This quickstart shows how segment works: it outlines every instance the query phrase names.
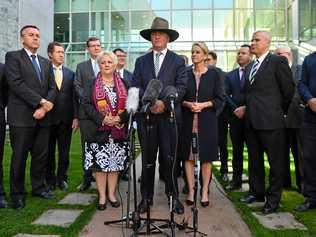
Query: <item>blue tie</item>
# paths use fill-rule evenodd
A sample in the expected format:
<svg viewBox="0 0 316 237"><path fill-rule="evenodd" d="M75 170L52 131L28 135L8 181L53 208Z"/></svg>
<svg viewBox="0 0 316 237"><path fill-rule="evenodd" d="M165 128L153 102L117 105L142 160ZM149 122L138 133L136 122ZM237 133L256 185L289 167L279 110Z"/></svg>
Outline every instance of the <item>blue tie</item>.
<svg viewBox="0 0 316 237"><path fill-rule="evenodd" d="M253 65L252 69L251 70L249 78L250 84L251 84L253 83L255 78L254 77L258 69L259 64L259 60L257 59Z"/></svg>
<svg viewBox="0 0 316 237"><path fill-rule="evenodd" d="M40 69L36 61L36 55L32 54L31 56L32 60L32 63L35 70L38 78L41 83L41 76Z"/></svg>
<svg viewBox="0 0 316 237"><path fill-rule="evenodd" d="M246 69L242 68L241 69L242 74L240 80L240 85L241 89L243 89L245 82L245 70Z"/></svg>

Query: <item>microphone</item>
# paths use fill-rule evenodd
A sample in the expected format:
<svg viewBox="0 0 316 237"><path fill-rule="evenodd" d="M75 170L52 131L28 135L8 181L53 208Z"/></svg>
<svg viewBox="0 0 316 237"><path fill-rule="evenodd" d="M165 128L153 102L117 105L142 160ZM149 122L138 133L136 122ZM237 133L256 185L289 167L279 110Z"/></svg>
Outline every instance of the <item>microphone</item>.
<svg viewBox="0 0 316 237"><path fill-rule="evenodd" d="M141 112L145 113L149 113L149 107L155 104L155 103L158 98L163 86L161 82L157 79L153 79L151 80L150 80L143 95L142 99L142 103L143 105L141 109Z"/></svg>
<svg viewBox="0 0 316 237"><path fill-rule="evenodd" d="M139 102L139 88L133 87L131 87L128 91L128 96L126 101L126 105L125 107L128 113L135 114L138 108Z"/></svg>
<svg viewBox="0 0 316 237"><path fill-rule="evenodd" d="M169 102L171 107L170 115L171 121L174 119L174 103L176 99L178 96L177 90L174 86L170 86L170 85L166 87L163 92L164 96L164 100L165 100Z"/></svg>

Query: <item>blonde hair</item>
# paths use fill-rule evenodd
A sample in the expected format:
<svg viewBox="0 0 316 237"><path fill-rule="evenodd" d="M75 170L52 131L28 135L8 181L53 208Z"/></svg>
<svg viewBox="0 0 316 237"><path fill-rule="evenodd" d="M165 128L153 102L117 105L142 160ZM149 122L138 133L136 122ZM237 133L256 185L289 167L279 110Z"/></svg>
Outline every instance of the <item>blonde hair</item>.
<svg viewBox="0 0 316 237"><path fill-rule="evenodd" d="M206 46L205 42L199 41L201 42L194 42L192 46L192 50L194 46L196 46L202 49L203 53L204 52L207 56L209 51L207 45Z"/></svg>
<svg viewBox="0 0 316 237"><path fill-rule="evenodd" d="M96 60L99 65L101 61L104 56L109 56L113 61L116 66L118 63L118 59L117 57L113 52L109 51L103 51L99 53L96 59Z"/></svg>

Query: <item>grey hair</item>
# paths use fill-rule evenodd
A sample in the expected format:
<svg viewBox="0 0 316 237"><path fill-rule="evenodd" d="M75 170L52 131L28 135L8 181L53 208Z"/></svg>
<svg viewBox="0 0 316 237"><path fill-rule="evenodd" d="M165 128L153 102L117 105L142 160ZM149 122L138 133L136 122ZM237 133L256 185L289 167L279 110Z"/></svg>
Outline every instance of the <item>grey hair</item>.
<svg viewBox="0 0 316 237"><path fill-rule="evenodd" d="M269 41L270 43L272 39L271 33L270 35L270 32L269 32L265 30L258 30L254 32L253 35L259 33L261 33L265 35L265 36Z"/></svg>
<svg viewBox="0 0 316 237"><path fill-rule="evenodd" d="M280 49L282 49L286 50L287 53L292 53L292 51L290 47L286 45L278 45L275 50Z"/></svg>
<svg viewBox="0 0 316 237"><path fill-rule="evenodd" d="M103 51L99 53L96 59L98 64L100 64L101 61L104 56L109 56L113 61L116 66L118 63L118 59L117 57L113 52L109 51Z"/></svg>

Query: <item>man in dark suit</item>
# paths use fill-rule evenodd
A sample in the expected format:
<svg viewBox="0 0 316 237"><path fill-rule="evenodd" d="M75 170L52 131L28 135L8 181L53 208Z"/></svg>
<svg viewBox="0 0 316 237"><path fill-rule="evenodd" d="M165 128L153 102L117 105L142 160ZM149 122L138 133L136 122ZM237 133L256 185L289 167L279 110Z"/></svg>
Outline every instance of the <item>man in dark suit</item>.
<svg viewBox="0 0 316 237"><path fill-rule="evenodd" d="M251 49L249 45L242 45L238 51L237 56L237 62L239 67L225 75L225 79L227 100L227 104L231 111L229 120L230 128L229 130L232 143L233 151L233 157L232 161L233 171L233 176L232 180L230 184L227 188L232 191L233 190L240 189L242 185L243 161L243 153L245 141L245 122L243 110L244 110L245 104L244 88L245 82L245 74L247 65L250 63L252 58Z"/></svg>
<svg viewBox="0 0 316 237"><path fill-rule="evenodd" d="M303 134L303 153L302 164L304 183L303 190L303 194L306 199L305 202L298 206L297 209L299 211L305 211L316 208L316 175L315 177L316 164L315 153L314 155L316 144L316 52L315 52L305 57L302 66L302 70L301 79L299 82L298 89L302 99L306 104L304 112L303 122L302 126Z"/></svg>
<svg viewBox="0 0 316 237"><path fill-rule="evenodd" d="M8 207L8 204L5 198L5 193L3 185L3 159L4 151L5 135L6 131L5 112L5 108L7 104L7 97L8 89L7 84L4 73L4 64L0 63L0 209Z"/></svg>
<svg viewBox="0 0 316 237"><path fill-rule="evenodd" d="M175 124L169 122L170 115L169 102L163 99L164 90L159 96L158 100L151 106L148 114L142 113L139 118L140 132L142 137L141 141L142 155L142 170L141 189L142 199L139 205L139 209L142 214L147 210L148 205L152 205L154 181L154 174L158 148L163 160L164 174L167 196L173 195L173 210L180 215L184 212L184 208L178 198L178 194L176 178L176 172L172 172L172 161L174 160L175 140ZM178 122L180 118L181 101L184 94L187 79L185 63L182 57L167 49L167 43L176 40L179 35L176 31L169 29L168 21L162 18L156 17L153 21L151 29L142 30L140 33L142 37L151 42L152 46L152 51L138 58L135 63L134 80L133 85L140 88L141 98L150 80L154 78L158 79L163 84L163 90L168 86L174 86L177 90L178 96L175 102L176 117Z"/></svg>
<svg viewBox="0 0 316 237"><path fill-rule="evenodd" d="M75 76L74 72L64 66L63 67L64 59L64 50L63 45L57 42L53 42L48 45L47 51L52 65L52 77L56 84L58 93L55 101L55 105L51 112L51 117L52 123L49 142L48 162L46 174L46 181L49 187L49 189L54 190L56 185L62 190L66 190L68 187L67 178L68 180L67 172L69 165L69 156L72 133L72 129L77 129L78 125L77 112L78 103L76 98L73 84L74 82ZM58 160L57 177L55 173L56 168L55 161L56 142L58 147Z"/></svg>
<svg viewBox="0 0 316 237"><path fill-rule="evenodd" d="M37 196L49 199L53 197L52 193L47 191L45 180L46 168L48 152L48 145L50 126L50 118L48 112L52 109L56 94L56 86L53 80L51 80L50 66L50 62L36 53L40 45L40 35L39 30L36 26L30 25L26 25L20 31L21 41L23 45L23 49L16 51L8 52L5 57L6 70L6 77L9 85L8 114L8 120L12 153L10 173L10 189L13 208L20 209L25 206L25 191L24 186L26 162L29 151L31 154L31 178L32 192L33 196Z"/></svg>
<svg viewBox="0 0 316 237"><path fill-rule="evenodd" d="M133 74L131 72L124 68L125 67L127 54L126 53L123 49L119 48L117 48L113 50L113 53L117 56L118 60L117 69L116 69L120 76L126 81L130 83L132 83L133 78Z"/></svg>
<svg viewBox="0 0 316 237"><path fill-rule="evenodd" d="M298 82L300 78L301 74L301 65L293 64L293 56L290 48L286 46L281 46L276 49L274 53L279 56L283 56L287 58L290 68L291 68L293 81L295 85L295 92L287 113L286 120L286 128L285 151L285 163L284 184L284 188L290 188L291 186L290 156L290 149L294 159L296 179L296 184L299 191L303 190L302 189L302 185L303 181L302 176L302 163L301 165L302 157L302 146L301 127L303 118L304 106L297 89Z"/></svg>
<svg viewBox="0 0 316 237"><path fill-rule="evenodd" d="M82 162L84 162L84 146L86 138L86 132L89 127L87 123L88 118L86 114L80 101L83 101L84 97L84 88L89 88L85 85L90 81L95 79L99 71L99 67L96 59L98 55L102 50L101 43L99 39L95 37L90 37L86 42L86 49L90 55L90 59L80 63L77 66L76 73L76 77L74 82L75 90L79 100L79 104L78 115L80 131L81 135L82 153ZM87 190L90 186L93 179L92 172L87 170L83 169L84 173L82 182L79 187L79 191L83 191Z"/></svg>
<svg viewBox="0 0 316 237"><path fill-rule="evenodd" d="M276 211L280 202L283 184L284 168L283 149L279 149L284 147L285 131L285 125L284 114L287 114L287 110L294 93L294 84L292 78L292 74L286 58L270 54L269 49L271 41L271 37L269 33L265 31L258 31L253 34L251 44L251 51L256 57L250 68L249 72L246 77L245 93L246 99L246 139L248 148L249 162L249 193L240 200L245 203L250 203L254 201L263 201L266 196L266 201L262 210L262 214L268 214ZM267 153L270 168L269 187L265 193L265 174L264 161L262 158L263 151Z"/></svg>

